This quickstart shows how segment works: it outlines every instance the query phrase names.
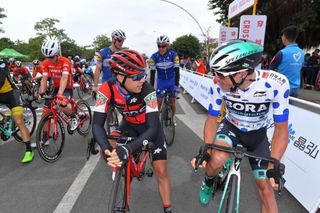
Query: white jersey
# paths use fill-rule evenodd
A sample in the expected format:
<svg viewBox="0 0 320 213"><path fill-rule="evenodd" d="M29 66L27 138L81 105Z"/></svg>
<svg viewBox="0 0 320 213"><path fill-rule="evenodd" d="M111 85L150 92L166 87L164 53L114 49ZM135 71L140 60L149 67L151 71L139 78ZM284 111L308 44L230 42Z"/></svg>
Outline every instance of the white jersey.
<svg viewBox="0 0 320 213"><path fill-rule="evenodd" d="M226 110L226 119L243 132L260 129L266 126L266 123L270 109L273 109L273 114L274 122L283 122L288 120L289 110L289 97L290 91L288 79L282 74L269 70L256 70L256 79L251 83L249 87L244 90L239 89L235 92L230 92L230 90L224 90L220 88L218 84L213 87L212 93L212 97L210 102L208 111L210 115L217 117L220 113L222 102L222 98L225 102Z"/></svg>

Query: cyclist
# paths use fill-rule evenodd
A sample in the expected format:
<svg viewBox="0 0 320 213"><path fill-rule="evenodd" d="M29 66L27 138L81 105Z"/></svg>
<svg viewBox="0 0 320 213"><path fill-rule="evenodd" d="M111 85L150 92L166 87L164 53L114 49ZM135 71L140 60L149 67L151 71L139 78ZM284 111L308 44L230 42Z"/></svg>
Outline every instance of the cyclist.
<svg viewBox="0 0 320 213"><path fill-rule="evenodd" d="M18 127L20 129L23 142L25 143L26 149L25 155L21 161L23 163L27 163L32 161L34 157L34 153L31 148L30 139L30 134L28 129L25 125L24 120L24 109L21 102L19 97L19 93L17 88L13 82L10 76L9 69L8 65L6 61L0 58L0 103L6 105L10 108L14 122Z"/></svg>
<svg viewBox="0 0 320 213"><path fill-rule="evenodd" d="M66 114L71 116L71 125L67 128L73 132L77 127L77 119L72 111L71 107L67 107L68 99L71 99L73 95L73 86L72 75L71 64L69 59L60 55L60 41L56 38L49 38L44 41L41 47L41 52L46 58L42 64L43 73L40 90L39 94L44 94L47 88L47 81L49 76L53 82L54 90L53 95L56 95L57 101L62 106L61 110ZM50 101L46 101L43 110L43 116L48 113L48 109L50 108Z"/></svg>
<svg viewBox="0 0 320 213"><path fill-rule="evenodd" d="M222 45L213 52L210 62L210 66L215 75L215 80L217 84L213 85L211 102L208 109L209 114L204 127L204 142L208 144L212 143L223 146L236 146L239 142L250 151L262 156L269 157L270 155L280 161L286 149L288 141L288 136L289 96L290 92L288 79L283 75L273 71L257 70L254 69L260 62L263 51L263 47L253 42L242 40L232 40ZM265 161L258 161L254 159L250 159L250 163L257 186L261 202L261 212L278 212L277 204L275 198L273 190L276 186L274 178L267 179L266 170L274 167ZM200 203L204 205L208 204L212 195L213 191L212 185L215 177L221 169L228 158L229 154L216 150L212 150L205 154L203 166L206 170L206 174L199 193ZM271 106L273 107L274 131L271 144L271 152L266 132L266 123ZM225 117L219 125L217 125L217 117L220 112L222 100L225 100L226 112ZM195 157L191 162L194 168Z"/></svg>
<svg viewBox="0 0 320 213"><path fill-rule="evenodd" d="M20 81L29 80L31 77L31 75L27 67L22 65L22 62L20 61L15 61L15 68L13 70L13 78L16 82Z"/></svg>
<svg viewBox="0 0 320 213"><path fill-rule="evenodd" d="M101 49L99 53L97 55L97 60L96 67L94 73L94 85L92 89L95 93L97 91L98 85L99 80L101 71L103 72L102 81L102 83L108 80L113 77L113 75L110 70L109 68L108 61L111 57L111 56L114 52L119 50L122 48L124 41L126 37L125 33L121 30L114 30L111 35L112 41L111 45L108 47Z"/></svg>
<svg viewBox="0 0 320 213"><path fill-rule="evenodd" d="M94 137L100 146L104 154L108 156L108 164L113 167L120 167L124 161L128 158L128 155L134 152L149 141L153 142L155 146L152 153L152 157L153 161L152 165L158 180L159 191L163 202L164 212L171 212L170 183L167 168L167 150L164 141L164 134L160 127L160 123L156 98L156 93L150 84L146 82L145 61L142 55L136 51L127 49L114 53L109 63L110 69L115 75L115 79L111 79L101 85L98 91L96 103L93 118L93 133ZM107 141L106 132L104 125L107 115L108 107L111 102L119 111L124 116L116 132L129 133L129 136L137 137L134 141L126 145L117 146Z"/></svg>
<svg viewBox="0 0 320 213"><path fill-rule="evenodd" d="M82 76L83 76L85 69L85 65L81 63L81 60L79 56L75 56L73 60L74 61L73 65L74 73L74 82L78 82L78 78Z"/></svg>
<svg viewBox="0 0 320 213"><path fill-rule="evenodd" d="M154 86L155 73L157 70L157 87L156 91L158 100L158 108L161 109L162 100L164 96L163 91L166 90L170 91L169 100L173 113L175 116L176 108L176 93L179 93L179 76L180 78L179 71L179 59L178 54L174 51L169 49L170 45L170 41L167 35L162 35L157 38L157 45L159 50L151 56L149 61L150 67L150 74L151 72L150 81L151 85ZM175 118L174 123L176 126Z"/></svg>
<svg viewBox="0 0 320 213"><path fill-rule="evenodd" d="M41 63L38 59L34 59L36 60L33 60L32 65L33 72L32 73L32 78L36 81L40 81L41 79L41 77L38 77L37 74L40 73L42 77Z"/></svg>
<svg viewBox="0 0 320 213"><path fill-rule="evenodd" d="M8 63L9 72L12 73L14 68L15 68L15 58L9 58Z"/></svg>

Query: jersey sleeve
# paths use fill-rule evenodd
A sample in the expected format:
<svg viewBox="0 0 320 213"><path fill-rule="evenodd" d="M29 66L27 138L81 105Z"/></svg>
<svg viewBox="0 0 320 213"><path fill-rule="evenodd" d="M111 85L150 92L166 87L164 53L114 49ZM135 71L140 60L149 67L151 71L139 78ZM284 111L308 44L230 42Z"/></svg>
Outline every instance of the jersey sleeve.
<svg viewBox="0 0 320 213"><path fill-rule="evenodd" d="M103 62L103 57L102 53L103 49L101 49L97 54L96 63L98 64L102 64Z"/></svg>
<svg viewBox="0 0 320 213"><path fill-rule="evenodd" d="M217 85L219 84L213 84L211 88L210 87L209 96L209 100L210 100L208 108L208 114L212 116L217 117L219 116L222 104L221 88Z"/></svg>
<svg viewBox="0 0 320 213"><path fill-rule="evenodd" d="M283 122L288 121L289 113L289 102L290 88L288 79L283 75L279 73L274 73L274 75L278 75L273 77L273 79L277 79L274 82L274 88L273 92L274 94L274 98L272 103L273 109L273 116L274 122Z"/></svg>
<svg viewBox="0 0 320 213"><path fill-rule="evenodd" d="M272 70L276 70L279 66L281 64L282 58L282 53L280 50L273 58L271 61L269 69L270 68Z"/></svg>
<svg viewBox="0 0 320 213"><path fill-rule="evenodd" d="M96 95L96 100L94 108L93 106L93 111L96 112L106 113L108 110L108 106L110 102L110 100L111 94L110 89L107 83L108 82L106 82L102 84L98 91Z"/></svg>
<svg viewBox="0 0 320 213"><path fill-rule="evenodd" d="M146 114L153 112L157 112L158 110L158 106L156 93L153 87L147 82L144 84L144 88L141 90L146 91L143 94L144 99L143 97L145 104L146 102Z"/></svg>
<svg viewBox="0 0 320 213"><path fill-rule="evenodd" d="M155 61L155 54L153 54L150 59L149 61L150 69L152 70L156 70Z"/></svg>
<svg viewBox="0 0 320 213"><path fill-rule="evenodd" d="M46 60L42 63L41 67L42 73L42 75L46 76L50 76L47 60Z"/></svg>
<svg viewBox="0 0 320 213"><path fill-rule="evenodd" d="M71 63L70 63L68 59L64 59L66 60L63 60L62 69L62 74L72 75Z"/></svg>
<svg viewBox="0 0 320 213"><path fill-rule="evenodd" d="M174 67L178 67L179 69L180 65L179 63L180 61L178 55L175 51L174 53L174 57L173 55L174 61Z"/></svg>

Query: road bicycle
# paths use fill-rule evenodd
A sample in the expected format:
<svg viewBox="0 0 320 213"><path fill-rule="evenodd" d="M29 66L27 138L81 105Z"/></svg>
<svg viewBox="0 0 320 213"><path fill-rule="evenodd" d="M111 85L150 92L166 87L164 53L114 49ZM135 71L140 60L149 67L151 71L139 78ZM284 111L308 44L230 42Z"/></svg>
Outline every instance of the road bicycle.
<svg viewBox="0 0 320 213"><path fill-rule="evenodd" d="M51 163L56 161L60 156L62 152L64 146L65 140L65 129L63 123L64 121L67 125L67 131L71 136L75 131L70 129L72 120L71 115L67 115L61 110L61 106L58 105L55 97L51 96L44 96L43 98L46 100L51 100L51 104L50 108L49 113L44 116L40 121L36 133L36 142L38 151L40 156L46 161ZM91 126L92 121L92 117L91 110L89 105L86 101L82 100L76 102L72 97L69 101L73 114L77 121L77 126L76 130L80 135L85 136L89 133Z"/></svg>
<svg viewBox="0 0 320 213"><path fill-rule="evenodd" d="M76 88L77 93L79 98L82 99L86 96L84 95L90 95L92 94L92 90L93 82L92 78L86 74L82 74L78 77L78 81L79 87Z"/></svg>
<svg viewBox="0 0 320 213"><path fill-rule="evenodd" d="M230 166L224 187L222 197L218 209L218 213L224 212L229 213L239 213L240 188L240 180L241 182L240 168L242 160L246 157L253 158L270 162L274 165L273 169L267 171L267 178L274 177L275 181L278 185L278 190L279 194L280 194L286 180L283 177L285 170L285 165L278 160L274 158L270 157L265 157L259 156L251 152L248 152L246 148L239 144L234 148L230 147L221 146L213 144L206 144L200 148L199 154L196 158L195 170L196 172L201 162L201 160L209 148L210 149L214 149L232 154L232 162ZM217 176L214 182L214 189L217 187L219 176Z"/></svg>
<svg viewBox="0 0 320 213"><path fill-rule="evenodd" d="M170 102L169 101L169 95L173 92L166 90L165 90L161 92L164 95L160 111L160 122L161 122L165 137L166 144L169 146L173 144L175 136L175 126L174 117Z"/></svg>
<svg viewBox="0 0 320 213"><path fill-rule="evenodd" d="M23 142L22 140L22 136L20 130L16 124L15 123L12 117L11 111L7 110L9 111L1 112L0 113L0 136L3 141L7 141L12 136L19 142ZM24 111L24 120L25 124L29 131L31 137L35 129L37 121L37 118L35 109L28 105L23 105Z"/></svg>
<svg viewBox="0 0 320 213"><path fill-rule="evenodd" d="M131 182L134 177L140 182L146 174L149 178L153 176L153 171L151 168L151 151L153 148L153 143L150 142L131 155L129 155L127 162L123 164L122 168L113 168L112 175L112 188L110 193L110 197L108 207L108 213L112 213L119 212L124 213L130 211L130 198ZM107 135L108 139L112 140L116 140L119 145L128 143L135 139L132 137L119 136L115 136ZM103 154L104 159L106 160L106 156Z"/></svg>

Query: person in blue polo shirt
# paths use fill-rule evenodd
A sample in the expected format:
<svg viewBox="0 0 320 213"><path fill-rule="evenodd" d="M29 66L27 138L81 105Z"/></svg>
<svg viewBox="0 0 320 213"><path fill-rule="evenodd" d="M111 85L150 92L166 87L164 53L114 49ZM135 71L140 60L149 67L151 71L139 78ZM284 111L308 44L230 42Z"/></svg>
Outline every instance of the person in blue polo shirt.
<svg viewBox="0 0 320 213"><path fill-rule="evenodd" d="M299 48L296 42L299 33L296 26L288 26L282 30L281 37L282 43L286 46L276 54L272 60L270 66L270 70L276 70L280 73L285 75L288 79L290 84L290 96L298 97L299 93L300 85L300 74L303 62L304 62L304 54L303 50Z"/></svg>

